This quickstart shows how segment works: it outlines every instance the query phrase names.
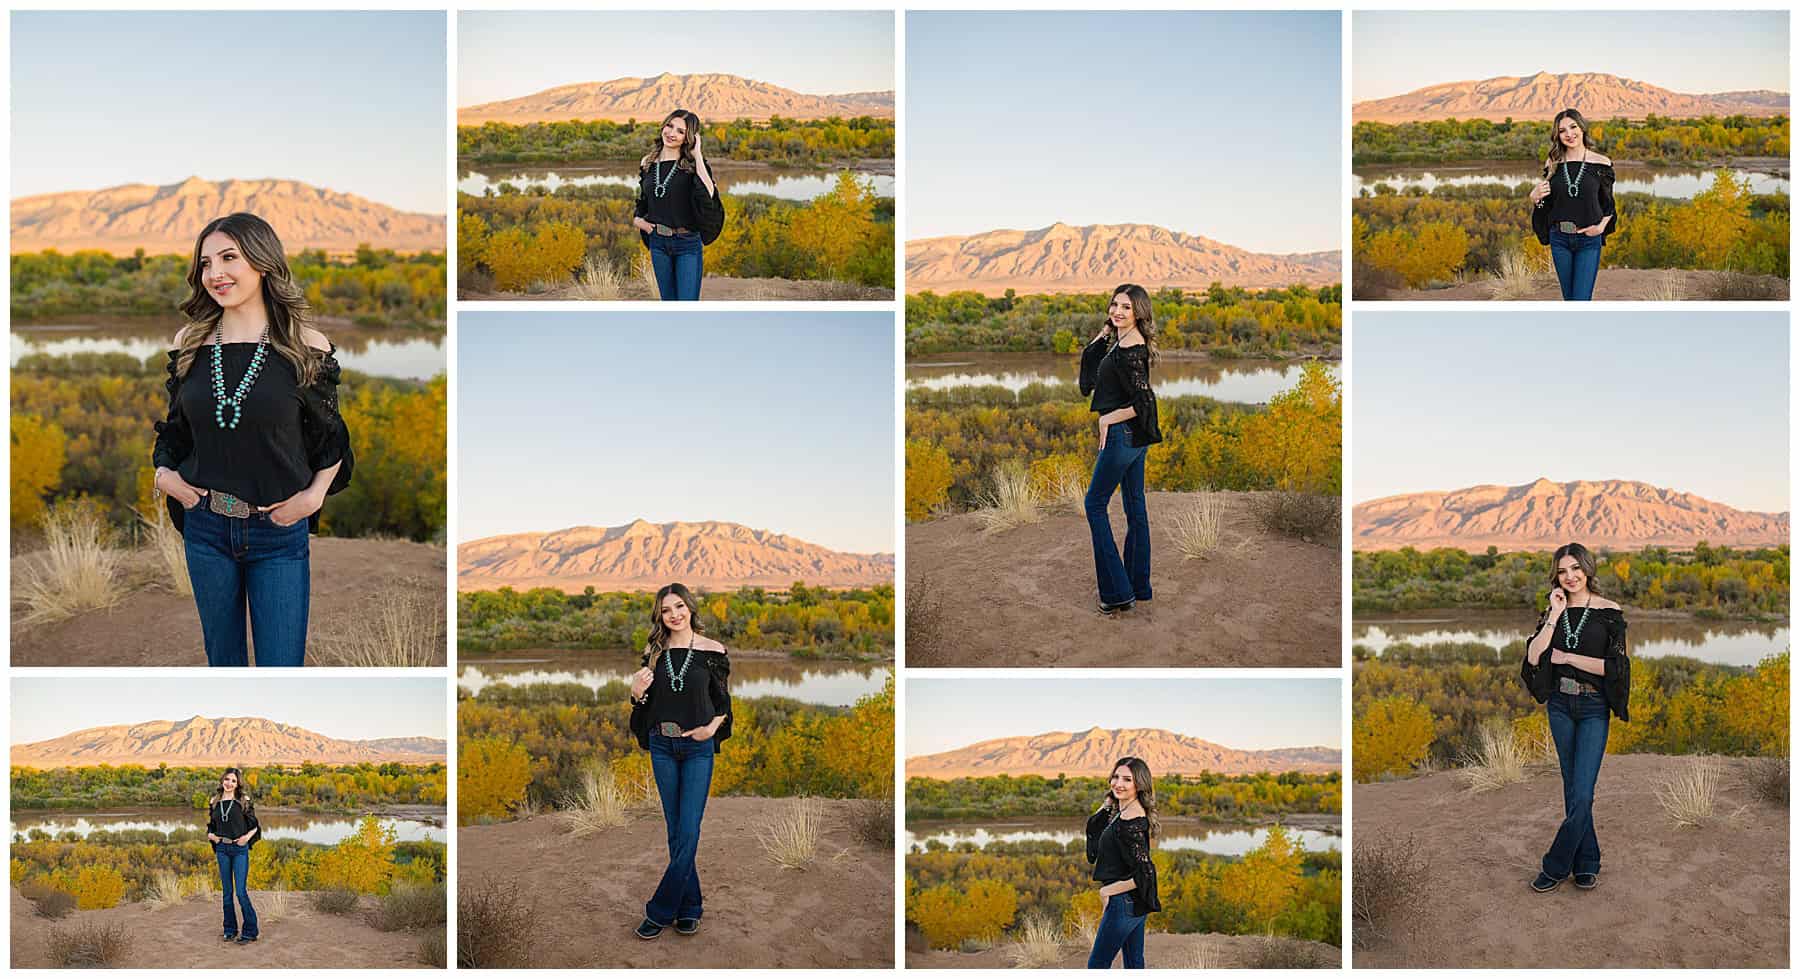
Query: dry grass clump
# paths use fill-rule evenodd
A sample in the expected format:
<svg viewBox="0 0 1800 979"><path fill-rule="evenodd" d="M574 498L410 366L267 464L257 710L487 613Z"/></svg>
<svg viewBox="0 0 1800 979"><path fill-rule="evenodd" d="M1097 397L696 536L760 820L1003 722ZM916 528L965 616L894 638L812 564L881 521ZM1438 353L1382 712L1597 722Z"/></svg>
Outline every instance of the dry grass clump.
<svg viewBox="0 0 1800 979"><path fill-rule="evenodd" d="M1217 948L1209 942L1201 941L1186 951L1178 961L1171 964L1175 968L1203 971L1224 968L1225 964Z"/></svg>
<svg viewBox="0 0 1800 979"><path fill-rule="evenodd" d="M572 291L572 298L597 301L623 300L626 280L605 258L589 255L584 262L582 270Z"/></svg>
<svg viewBox="0 0 1800 979"><path fill-rule="evenodd" d="M371 668L384 667L428 667L444 665L446 658L446 619L443 593L426 582L409 579L392 584L363 607L358 630L346 638L333 637L318 643L321 661L330 665Z"/></svg>
<svg viewBox="0 0 1800 979"><path fill-rule="evenodd" d="M1253 969L1336 969L1341 967L1341 962L1310 943L1298 940L1280 938L1271 934L1264 936L1255 943L1246 967Z"/></svg>
<svg viewBox="0 0 1800 979"><path fill-rule="evenodd" d="M1704 298L1710 300L1735 301L1769 301L1787 299L1785 282L1775 277L1754 275L1733 271L1715 272L1704 281Z"/></svg>
<svg viewBox="0 0 1800 979"><path fill-rule="evenodd" d="M648 289L650 298L657 298L660 294L656 279L654 268L647 250L635 250L632 256L628 278L633 278Z"/></svg>
<svg viewBox="0 0 1800 979"><path fill-rule="evenodd" d="M1223 506L1216 495L1208 493L1195 494L1192 502L1176 508L1164 519L1172 542L1185 559L1204 559L1218 549L1221 538Z"/></svg>
<svg viewBox="0 0 1800 979"><path fill-rule="evenodd" d="M1367 948L1395 936L1403 928L1419 920L1426 913L1430 867L1412 834L1402 838L1365 838L1359 835L1352 848L1352 936L1356 947Z"/></svg>
<svg viewBox="0 0 1800 979"><path fill-rule="evenodd" d="M1063 953L1062 938L1059 924L1040 914L1033 914L1026 917L1022 925L1013 932L1015 939L1005 950L1006 957L1015 968L1032 969L1052 967L1059 963Z"/></svg>
<svg viewBox="0 0 1800 979"><path fill-rule="evenodd" d="M387 895L381 896L371 922L380 931L410 930L444 925L447 920L447 892L444 883L421 884L407 883L394 886Z"/></svg>
<svg viewBox="0 0 1800 979"><path fill-rule="evenodd" d="M942 595L933 579L924 574L920 574L907 581L904 598L904 659L910 665L927 665L940 661L951 648L950 631L944 617Z"/></svg>
<svg viewBox="0 0 1800 979"><path fill-rule="evenodd" d="M419 942L417 953L419 961L430 967L441 969L447 968L447 940L443 927L423 934Z"/></svg>
<svg viewBox="0 0 1800 979"><path fill-rule="evenodd" d="M63 891L39 885L28 884L20 887L22 894L32 903L35 914L39 917L55 920L67 917L75 908L77 902L73 895Z"/></svg>
<svg viewBox="0 0 1800 979"><path fill-rule="evenodd" d="M355 912L359 904L358 894L350 889L335 888L312 892L309 903L314 910L324 913L338 915L346 915Z"/></svg>
<svg viewBox="0 0 1800 979"><path fill-rule="evenodd" d="M579 838L610 828L625 825L630 809L644 801L643 786L627 786L605 761L591 763L583 770L575 788L560 799L557 807L572 836Z"/></svg>
<svg viewBox="0 0 1800 979"><path fill-rule="evenodd" d="M1477 746L1461 758L1459 775L1471 792L1491 791L1524 781L1544 759L1538 748L1521 739L1510 726L1502 722L1490 722L1479 728Z"/></svg>
<svg viewBox="0 0 1800 979"><path fill-rule="evenodd" d="M1664 270L1657 278L1644 298L1649 301L1681 301L1687 299L1684 279L1678 270Z"/></svg>
<svg viewBox="0 0 1800 979"><path fill-rule="evenodd" d="M1042 505L1077 515L1085 515L1085 499L1090 476L1069 468L1058 468L1047 476L1041 490Z"/></svg>
<svg viewBox="0 0 1800 979"><path fill-rule="evenodd" d="M1788 757L1757 757L1749 760L1743 774L1743 782L1753 795L1764 802L1784 808L1789 807L1790 787L1790 766Z"/></svg>
<svg viewBox="0 0 1800 979"><path fill-rule="evenodd" d="M1664 811L1677 826L1698 826L1716 816L1723 781L1718 765L1713 759L1697 756L1681 771L1660 783L1656 789L1656 796Z"/></svg>
<svg viewBox="0 0 1800 979"><path fill-rule="evenodd" d="M113 968L121 965L127 946L127 932L122 924L88 922L64 928L51 929L46 944L51 961L61 968Z"/></svg>
<svg viewBox="0 0 1800 979"><path fill-rule="evenodd" d="M1038 523L1042 520L1040 501L1029 474L1023 466L1014 461L997 467L991 475L991 488L977 497L976 518L982 526L984 535L992 535L1021 526Z"/></svg>
<svg viewBox="0 0 1800 979"><path fill-rule="evenodd" d="M795 798L785 812L758 828L756 834L763 851L779 866L785 869L804 869L815 858L823 830L823 810L816 800L805 797Z"/></svg>
<svg viewBox="0 0 1800 979"><path fill-rule="evenodd" d="M296 911L295 893L283 887L279 886L258 896L255 902L259 923L271 923L291 919Z"/></svg>
<svg viewBox="0 0 1800 979"><path fill-rule="evenodd" d="M138 512L146 549L151 553L154 566L160 570L156 582L182 596L192 596L192 582L187 569L184 538L173 525L164 506L158 505L152 508L154 518Z"/></svg>
<svg viewBox="0 0 1800 979"><path fill-rule="evenodd" d="M152 909L159 910L181 904L193 894L191 881L170 869L157 869L145 886L144 900Z"/></svg>
<svg viewBox="0 0 1800 979"><path fill-rule="evenodd" d="M1533 261L1533 257L1520 249L1510 249L1501 256L1495 273L1489 284L1491 298L1497 300L1515 300L1528 299L1533 292L1544 284L1546 277L1545 270Z"/></svg>
<svg viewBox="0 0 1800 979"><path fill-rule="evenodd" d="M535 941L536 909L522 900L517 885L485 879L459 888L458 905L457 964L459 968L530 968Z"/></svg>
<svg viewBox="0 0 1800 979"><path fill-rule="evenodd" d="M1338 495L1305 493L1290 491L1273 491L1255 494L1251 499L1251 506L1263 528L1269 532L1322 546L1335 547L1340 543L1341 517L1341 499Z"/></svg>
<svg viewBox="0 0 1800 979"><path fill-rule="evenodd" d="M113 532L94 508L77 504L61 504L47 511L42 521L45 549L22 560L13 587L14 600L23 604L25 612L15 620L23 626L60 622L85 611L109 608L122 599L123 591L118 579L124 555L114 547Z"/></svg>
<svg viewBox="0 0 1800 979"><path fill-rule="evenodd" d="M855 800L852 809L852 834L857 841L877 850L892 851L896 837L894 825L895 807L893 798Z"/></svg>

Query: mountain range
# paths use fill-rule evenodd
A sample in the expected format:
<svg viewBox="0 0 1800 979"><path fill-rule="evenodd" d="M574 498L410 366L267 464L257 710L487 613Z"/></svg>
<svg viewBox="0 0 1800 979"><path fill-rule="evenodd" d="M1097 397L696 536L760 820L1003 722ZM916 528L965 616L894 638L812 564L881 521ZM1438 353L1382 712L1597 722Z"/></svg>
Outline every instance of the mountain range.
<svg viewBox="0 0 1800 979"><path fill-rule="evenodd" d="M1617 480L1554 482L1542 478L1522 486L1481 485L1458 490L1401 494L1357 504L1353 507L1353 547L1363 550L1448 547L1480 552L1491 545L1503 550L1549 549L1575 540L1592 548L1690 547L1701 539L1713 545L1740 547L1773 546L1789 541L1790 514L1743 511L1690 494L1634 481Z"/></svg>
<svg viewBox="0 0 1800 979"><path fill-rule="evenodd" d="M405 252L446 250L445 218L439 215L405 212L353 195L324 189L293 180L271 179L210 181L195 176L171 185L130 184L92 191L71 191L13 199L11 206L11 252L95 250L128 255L140 248L151 254L191 254L197 233L212 219L241 210L254 213L270 222L290 255L309 248L336 253L349 252L363 244Z"/></svg>
<svg viewBox="0 0 1800 979"><path fill-rule="evenodd" d="M312 762L322 764L397 763L414 764L442 763L447 759L445 740L425 737L342 740L299 727L257 717L194 717L178 721L161 720L84 729L57 738L11 747L11 765L44 769L103 765L242 766Z"/></svg>
<svg viewBox="0 0 1800 979"><path fill-rule="evenodd" d="M1337 251L1285 254L1264 254L1156 226L1137 224L1074 226L1060 223L1030 231L998 230L979 234L910 240L906 246L906 285L908 292L970 290L997 296L1010 287L1022 293L1100 292L1130 280L1153 289L1168 286L1203 290L1213 283L1253 288L1335 284L1341 280L1341 254Z"/></svg>
<svg viewBox="0 0 1800 979"><path fill-rule="evenodd" d="M652 524L641 519L620 527L574 527L551 532L500 535L462 543L457 550L459 591L546 587L577 593L592 585L597 591L651 591L677 580L693 588L786 587L799 580L810 586L853 587L893 583L895 555L840 552L774 532L718 521Z"/></svg>
<svg viewBox="0 0 1800 979"><path fill-rule="evenodd" d="M1342 770L1342 752L1335 748L1315 746L1260 750L1236 749L1159 729L1104 729L1096 727L1080 732L1057 732L989 740L946 752L906 758L905 776L944 779L998 775L1092 775L1105 777L1120 758L1132 756L1143 758L1154 776L1169 774L1248 774L1262 772L1328 772Z"/></svg>
<svg viewBox="0 0 1800 979"><path fill-rule="evenodd" d="M514 124L587 120L658 122L677 107L696 112L703 124L744 119L763 121L773 116L799 120L864 116L893 118L896 110L893 91L828 94L808 94L732 74L663 74L650 78L625 78L565 85L510 99L483 103L457 109L457 125L478 125L489 122Z"/></svg>
<svg viewBox="0 0 1800 979"><path fill-rule="evenodd" d="M1508 76L1437 84L1388 98L1353 103L1353 121L1392 123L1449 119L1549 120L1565 108L1576 108L1589 120L1620 118L1639 119L1651 114L1679 118L1734 115L1761 116L1787 115L1790 97L1784 92L1761 90L1695 94L1679 93L1644 82L1603 73L1551 73L1542 71L1526 76Z"/></svg>

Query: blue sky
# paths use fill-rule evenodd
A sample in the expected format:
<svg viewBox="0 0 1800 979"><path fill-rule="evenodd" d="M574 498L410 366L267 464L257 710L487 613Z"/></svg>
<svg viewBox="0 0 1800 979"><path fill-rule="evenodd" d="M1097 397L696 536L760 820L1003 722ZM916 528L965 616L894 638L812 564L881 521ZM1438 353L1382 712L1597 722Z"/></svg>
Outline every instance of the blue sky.
<svg viewBox="0 0 1800 979"><path fill-rule="evenodd" d="M1789 90L1789 23L1786 11L1543 11L1361 11L1352 13L1352 102L1383 98L1441 83L1536 73L1609 73L1690 94L1753 89Z"/></svg>
<svg viewBox="0 0 1800 979"><path fill-rule="evenodd" d="M906 729L905 757L937 753L991 739L1100 728L1157 728L1239 749L1257 750L1316 745L1333 747L1341 745L1341 686L1337 678L1249 679L1197 677L1101 678L1068 676L1051 679L1008 677L935 678L914 673L907 678L905 691Z"/></svg>
<svg viewBox="0 0 1800 979"><path fill-rule="evenodd" d="M889 11L697 11L666 8L653 11L461 11L458 16L459 50L457 104L463 106L518 97L560 85L663 74L730 73L814 95L895 89L893 12Z"/></svg>
<svg viewBox="0 0 1800 979"><path fill-rule="evenodd" d="M134 183L171 184L195 175L209 180L285 178L353 194L402 210L443 214L446 196L446 16L441 12L370 12L246 13L215 11L145 13L108 11L76 13L15 12L11 15L12 195L16 197Z"/></svg>
<svg viewBox="0 0 1800 979"><path fill-rule="evenodd" d="M305 676L296 672L222 671L176 677L107 675L91 671L80 677L15 677L12 682L11 744L33 743L89 728L161 720L184 720L193 716L218 717L254 716L305 728L335 738L354 740L393 737L446 737L446 682L443 678Z"/></svg>
<svg viewBox="0 0 1800 979"><path fill-rule="evenodd" d="M459 319L459 538L465 541L507 533L555 530L577 525L618 526L639 518L654 522L723 520L787 534L840 551L894 551L895 467L893 316L880 312L700 313L466 313Z"/></svg>
<svg viewBox="0 0 1800 979"><path fill-rule="evenodd" d="M912 12L907 14L906 200L907 239L1068 224L1143 223L1201 235L1255 251L1286 252L1340 248L1341 49L1338 11L1247 13Z"/></svg>
<svg viewBox="0 0 1800 979"><path fill-rule="evenodd" d="M1437 313L1357 312L1351 347L1352 501L1483 484L1520 485L1543 476L1553 481L1627 479L1683 491L1741 509L1777 512L1789 509L1789 343L1785 313L1681 312Z"/></svg>

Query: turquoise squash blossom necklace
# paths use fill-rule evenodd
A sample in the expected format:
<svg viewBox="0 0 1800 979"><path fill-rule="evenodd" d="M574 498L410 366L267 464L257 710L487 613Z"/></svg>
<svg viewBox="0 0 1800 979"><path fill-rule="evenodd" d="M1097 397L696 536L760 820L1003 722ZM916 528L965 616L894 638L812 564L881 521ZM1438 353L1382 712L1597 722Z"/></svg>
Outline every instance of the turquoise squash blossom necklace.
<svg viewBox="0 0 1800 979"><path fill-rule="evenodd" d="M1585 157L1579 164L1576 176L1571 180L1567 171L1567 160L1562 161L1562 174L1565 180L1566 191L1569 197L1574 198L1579 196L1580 183L1585 174Z"/></svg>
<svg viewBox="0 0 1800 979"><path fill-rule="evenodd" d="M665 649L664 660L672 691L678 693L683 691L685 684L685 678L693 659L694 651L690 637L689 646L686 650L686 655L678 672L673 663L671 651Z"/></svg>
<svg viewBox="0 0 1800 979"><path fill-rule="evenodd" d="M231 396L226 396L222 355L224 345L222 323L215 327L214 342L212 346L212 386L215 399L215 419L220 428L235 429L241 420L242 407L266 360L270 328L265 323L258 344L244 373ZM230 418L225 417L227 407L231 410Z"/></svg>
<svg viewBox="0 0 1800 979"><path fill-rule="evenodd" d="M1571 630L1569 609L1565 608L1563 616L1563 623L1566 651L1575 652L1579 647L1579 638L1591 608L1591 603L1583 606L1582 615Z"/></svg>
<svg viewBox="0 0 1800 979"><path fill-rule="evenodd" d="M667 177L662 176L660 159L653 166L653 192L655 197L662 198L666 196L667 189L679 167L679 158L671 161L671 167Z"/></svg>

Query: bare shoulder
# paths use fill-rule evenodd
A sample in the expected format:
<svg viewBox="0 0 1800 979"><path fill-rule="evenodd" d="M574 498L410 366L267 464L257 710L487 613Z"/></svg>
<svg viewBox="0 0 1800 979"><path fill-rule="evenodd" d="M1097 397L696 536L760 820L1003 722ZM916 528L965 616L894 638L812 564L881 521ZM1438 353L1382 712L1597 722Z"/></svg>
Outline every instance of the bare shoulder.
<svg viewBox="0 0 1800 979"><path fill-rule="evenodd" d="M182 326L174 336L171 342L171 349L180 350L191 331L199 329L198 325L189 323Z"/></svg>
<svg viewBox="0 0 1800 979"><path fill-rule="evenodd" d="M1613 161L1608 157L1603 154L1596 153L1590 151L1590 157L1593 162L1600 165L1612 165Z"/></svg>
<svg viewBox="0 0 1800 979"><path fill-rule="evenodd" d="M697 636L694 644L696 648L702 651L721 653L726 653L725 647L718 641L710 637L704 636Z"/></svg>
<svg viewBox="0 0 1800 979"><path fill-rule="evenodd" d="M1622 610L1622 607L1616 602L1601 596L1595 595L1592 600L1593 607L1605 610Z"/></svg>
<svg viewBox="0 0 1800 979"><path fill-rule="evenodd" d="M301 340L309 347L322 351L329 351L331 347L330 340L320 331L310 327L302 327Z"/></svg>

